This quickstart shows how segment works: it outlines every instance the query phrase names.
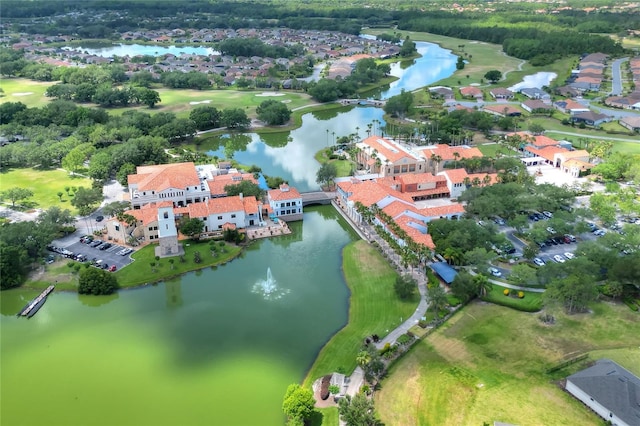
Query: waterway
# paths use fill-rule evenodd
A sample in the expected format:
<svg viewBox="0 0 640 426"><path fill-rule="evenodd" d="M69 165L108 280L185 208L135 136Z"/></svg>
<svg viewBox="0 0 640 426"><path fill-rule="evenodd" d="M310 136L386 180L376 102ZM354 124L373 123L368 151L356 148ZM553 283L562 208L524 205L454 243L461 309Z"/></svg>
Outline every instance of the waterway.
<svg viewBox="0 0 640 426"><path fill-rule="evenodd" d="M357 237L331 206L305 209L304 221L291 224L293 235L261 241L249 248L242 257L220 267L187 274L176 280L144 288L124 291L110 297L89 297L68 293L54 292L38 314L29 320L14 316L36 292L21 289L3 292L1 303L1 409L3 425L281 425L284 421L281 409L282 397L289 383L300 382L320 348L347 320L348 292L341 273L341 249ZM266 279L269 267L277 288L266 295L259 284Z"/></svg>
<svg viewBox="0 0 640 426"><path fill-rule="evenodd" d="M557 74L553 72L540 72L530 75L524 76L523 80L515 85L508 88L510 90L514 92L524 88L535 88L542 89L543 86L549 86L551 82L557 77Z"/></svg>

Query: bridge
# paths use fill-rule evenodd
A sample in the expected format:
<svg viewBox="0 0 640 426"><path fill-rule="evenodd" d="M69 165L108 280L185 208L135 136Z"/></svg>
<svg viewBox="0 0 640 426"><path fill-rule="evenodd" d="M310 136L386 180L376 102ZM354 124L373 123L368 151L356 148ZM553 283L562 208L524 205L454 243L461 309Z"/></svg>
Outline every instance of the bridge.
<svg viewBox="0 0 640 426"><path fill-rule="evenodd" d="M302 198L302 202L303 206L316 205L326 205L331 204L331 201L336 198L336 193L334 192L312 191L314 192L304 192L300 194Z"/></svg>
<svg viewBox="0 0 640 426"><path fill-rule="evenodd" d="M364 99L341 99L339 102L343 105L363 105L379 107L384 107L386 103L386 100Z"/></svg>

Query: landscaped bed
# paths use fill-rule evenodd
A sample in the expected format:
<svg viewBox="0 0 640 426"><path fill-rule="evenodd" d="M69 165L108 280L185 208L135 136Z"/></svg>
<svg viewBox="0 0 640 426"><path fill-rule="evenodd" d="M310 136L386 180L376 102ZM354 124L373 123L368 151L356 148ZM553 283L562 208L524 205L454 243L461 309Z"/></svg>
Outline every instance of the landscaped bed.
<svg viewBox="0 0 640 426"><path fill-rule="evenodd" d="M494 284L489 292L482 299L485 301L527 312L535 312L542 309L542 293L526 292L528 291L520 292L519 291L511 292L509 296L504 293L505 288ZM522 293L524 297L520 298L518 293Z"/></svg>

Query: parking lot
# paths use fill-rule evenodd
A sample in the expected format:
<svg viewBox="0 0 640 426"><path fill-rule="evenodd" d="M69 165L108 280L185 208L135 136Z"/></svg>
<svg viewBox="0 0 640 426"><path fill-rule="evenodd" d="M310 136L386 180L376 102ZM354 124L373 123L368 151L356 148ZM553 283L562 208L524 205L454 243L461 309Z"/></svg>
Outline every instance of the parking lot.
<svg viewBox="0 0 640 426"><path fill-rule="evenodd" d="M110 267L115 264L117 270L118 270L132 262L130 254L124 256L117 253L122 250L126 248L126 247L115 244L108 248L100 251L100 247L92 247L91 245L82 243L79 241L66 248L75 253L80 253L85 255L89 261L95 260L97 261L101 261L100 264L106 264Z"/></svg>

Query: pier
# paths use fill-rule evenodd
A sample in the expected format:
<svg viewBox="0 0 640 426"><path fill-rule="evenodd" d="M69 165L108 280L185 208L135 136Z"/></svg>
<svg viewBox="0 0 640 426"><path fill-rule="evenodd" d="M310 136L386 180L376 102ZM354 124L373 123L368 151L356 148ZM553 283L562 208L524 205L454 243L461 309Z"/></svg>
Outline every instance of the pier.
<svg viewBox="0 0 640 426"><path fill-rule="evenodd" d="M37 312L44 303L48 295L53 291L55 287L54 285L50 285L38 296L26 305L18 314L18 316L25 316L28 318L30 318L37 313Z"/></svg>

